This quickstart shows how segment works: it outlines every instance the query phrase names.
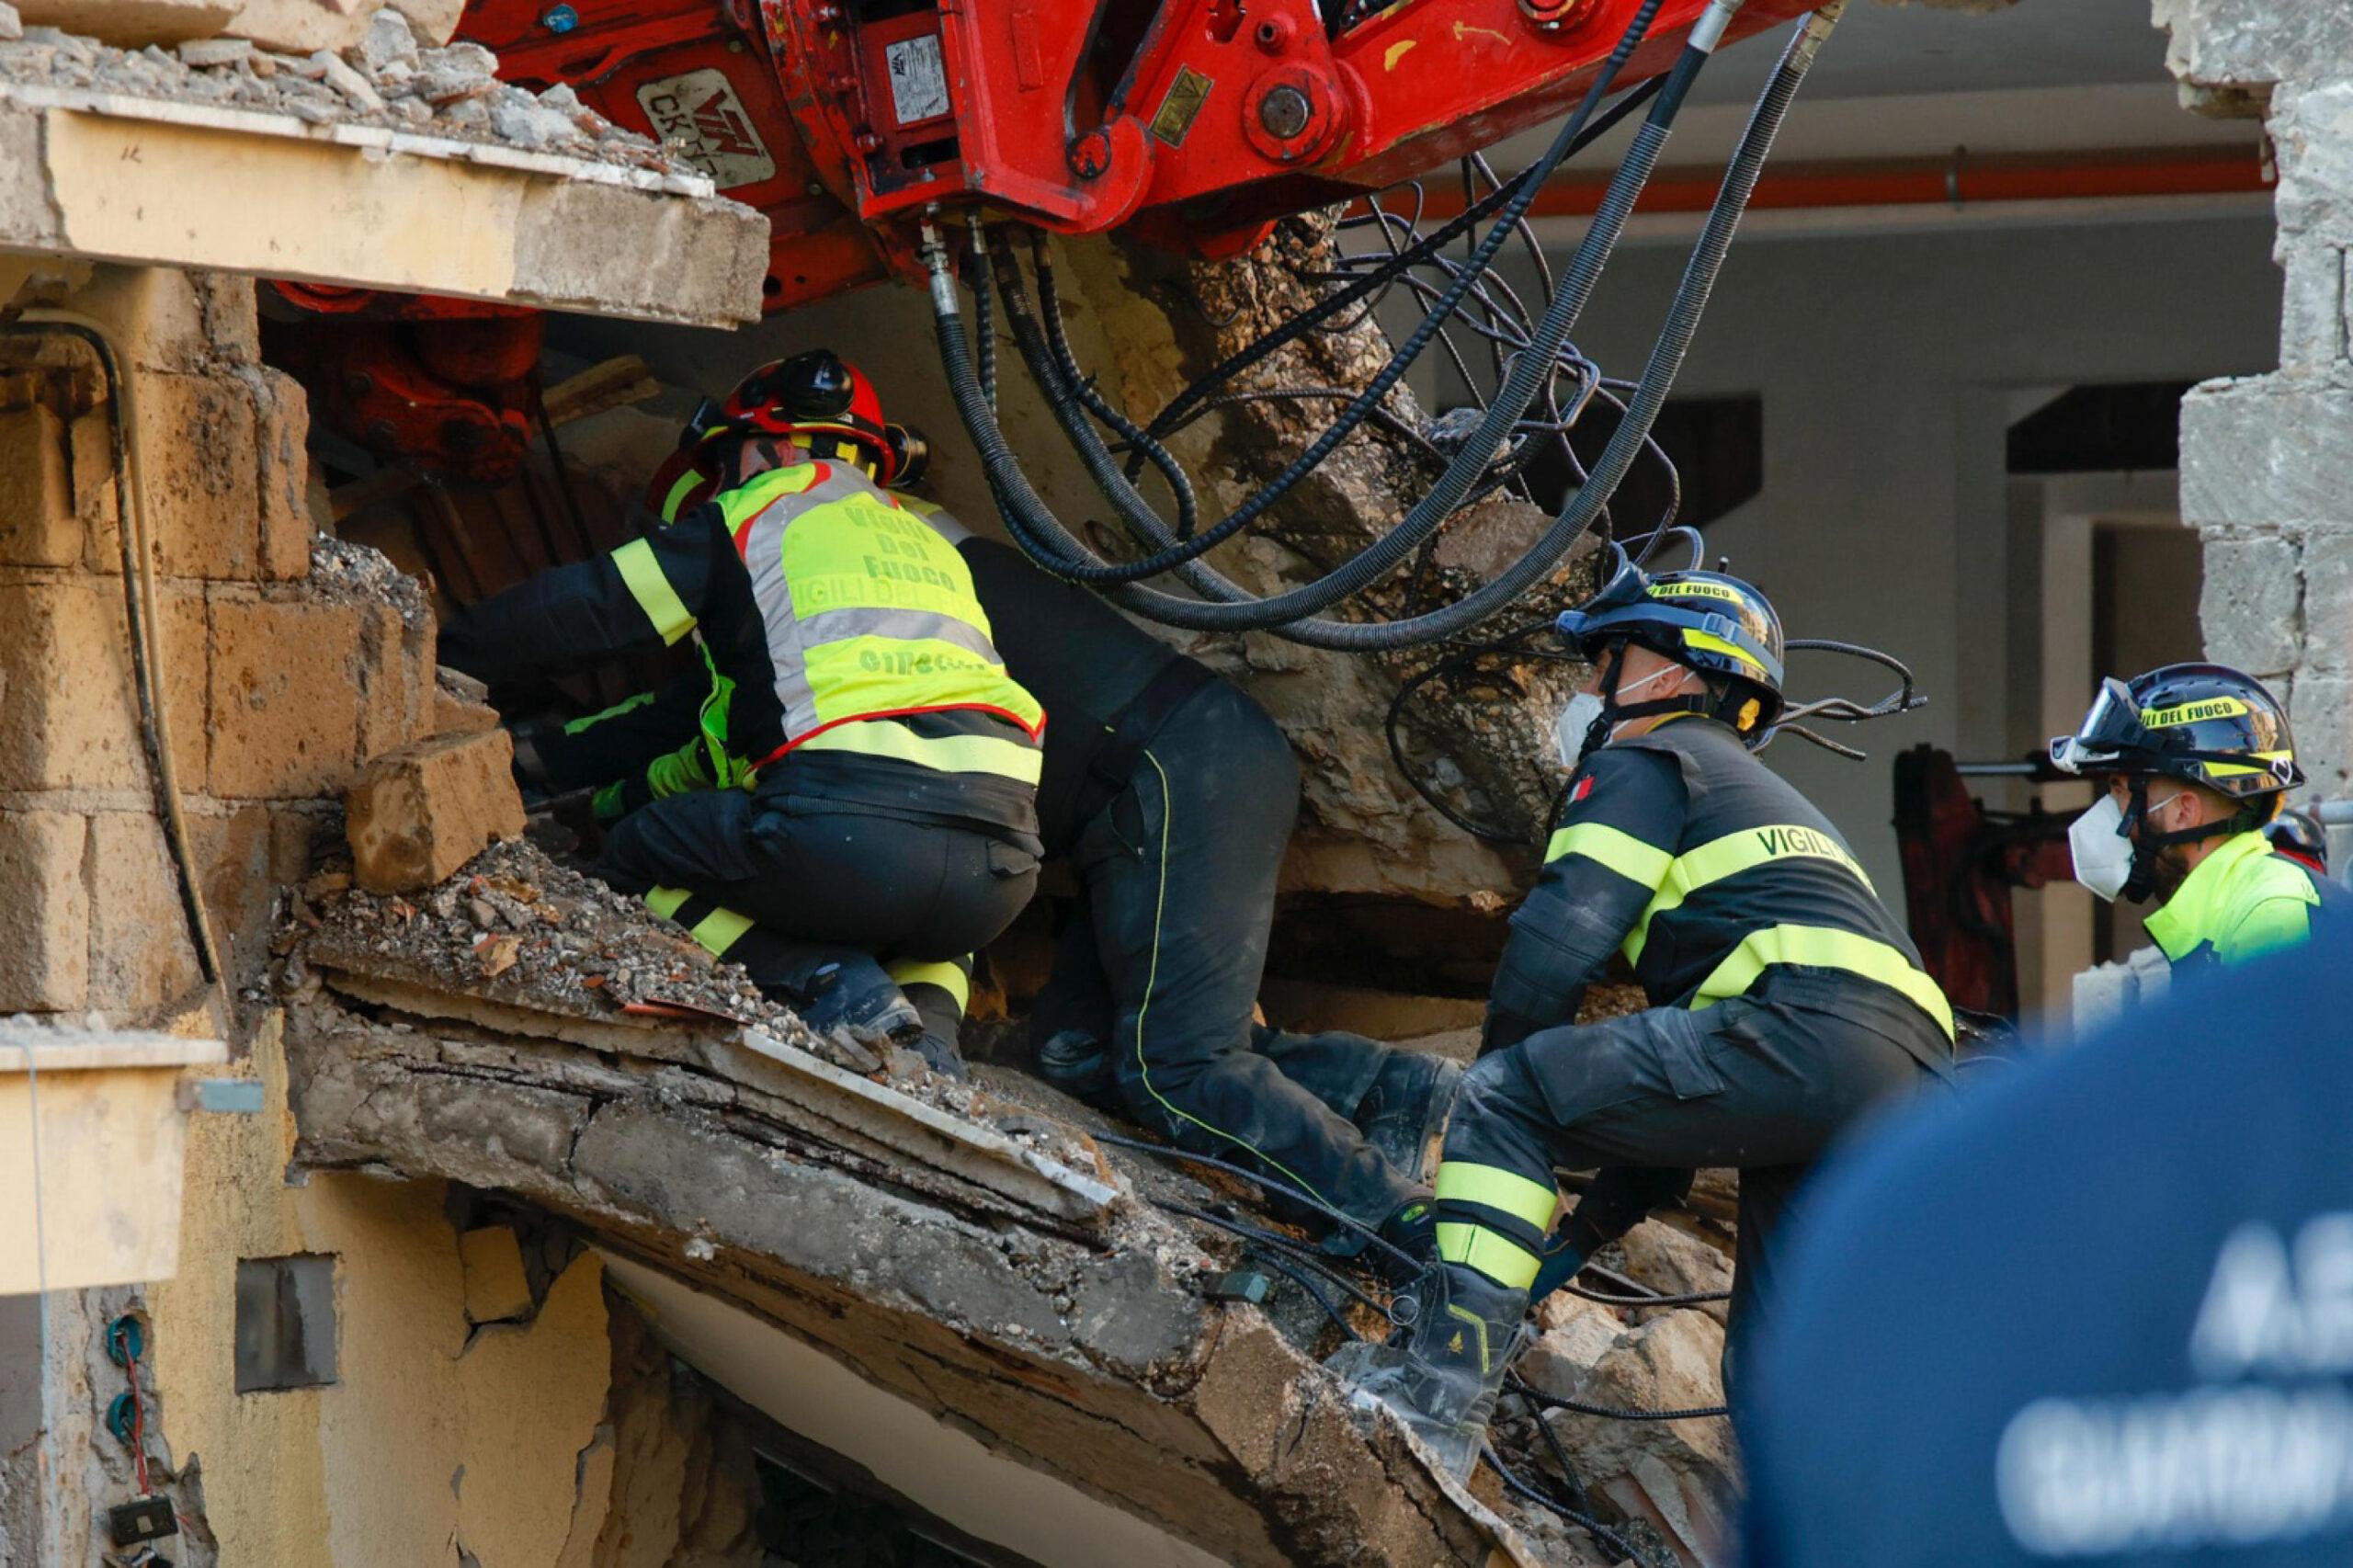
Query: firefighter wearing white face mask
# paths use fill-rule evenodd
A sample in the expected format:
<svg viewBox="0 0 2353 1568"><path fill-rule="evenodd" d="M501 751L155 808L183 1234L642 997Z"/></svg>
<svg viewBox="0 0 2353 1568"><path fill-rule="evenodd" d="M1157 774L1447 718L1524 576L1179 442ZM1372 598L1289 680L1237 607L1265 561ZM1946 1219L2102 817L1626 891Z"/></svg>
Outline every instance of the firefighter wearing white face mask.
<svg viewBox="0 0 2353 1568"><path fill-rule="evenodd" d="M2108 792L2070 828L2076 881L2104 900L2161 901L2143 924L2175 966L2235 963L2309 938L2313 912L2342 906L2346 890L2301 861L2277 853L2264 832L2290 790L2302 781L2284 710L2259 681L2223 665L2184 664L2162 666L2127 683L2109 678L2076 733L2051 744L2056 767L2102 782Z"/></svg>

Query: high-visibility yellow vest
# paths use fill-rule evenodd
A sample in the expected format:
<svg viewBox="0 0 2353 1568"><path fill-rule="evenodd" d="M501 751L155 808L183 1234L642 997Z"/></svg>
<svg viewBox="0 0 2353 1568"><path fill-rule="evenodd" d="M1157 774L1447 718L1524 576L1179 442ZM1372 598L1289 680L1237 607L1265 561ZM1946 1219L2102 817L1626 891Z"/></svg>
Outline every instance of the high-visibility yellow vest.
<svg viewBox="0 0 2353 1568"><path fill-rule="evenodd" d="M764 472L714 498L747 571L765 627L787 739L761 766L801 747L863 752L956 772L991 772L1034 783L1040 775L1043 710L1004 668L964 560L947 536L848 464L813 460ZM990 713L1018 728L1019 740L998 733L925 736L888 719L957 711Z"/></svg>

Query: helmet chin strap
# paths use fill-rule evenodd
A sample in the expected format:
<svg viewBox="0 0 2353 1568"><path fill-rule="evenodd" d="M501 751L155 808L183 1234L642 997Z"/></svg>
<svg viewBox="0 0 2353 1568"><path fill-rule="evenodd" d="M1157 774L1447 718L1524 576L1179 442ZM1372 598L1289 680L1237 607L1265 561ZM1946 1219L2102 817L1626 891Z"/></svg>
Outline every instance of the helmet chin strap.
<svg viewBox="0 0 2353 1568"><path fill-rule="evenodd" d="M1602 695L1602 711L1587 727L1582 739L1578 761L1608 742L1620 723L1631 720L1670 713L1707 714L1713 706L1708 698L1699 694L1688 694L1621 705L1618 700L1619 683L1623 668L1627 642L1620 641L1611 643L1598 685ZM1660 678L1673 670L1690 673L1686 666L1670 665L1668 670L1659 671L1645 680Z"/></svg>
<svg viewBox="0 0 2353 1568"><path fill-rule="evenodd" d="M2228 816L2178 830L2159 831L2151 826L2147 776L2134 775L2123 826L2133 849L2131 871L2120 896L2132 902L2145 902L2154 891L2164 850L2241 831L2253 824L2249 811L2244 809Z"/></svg>

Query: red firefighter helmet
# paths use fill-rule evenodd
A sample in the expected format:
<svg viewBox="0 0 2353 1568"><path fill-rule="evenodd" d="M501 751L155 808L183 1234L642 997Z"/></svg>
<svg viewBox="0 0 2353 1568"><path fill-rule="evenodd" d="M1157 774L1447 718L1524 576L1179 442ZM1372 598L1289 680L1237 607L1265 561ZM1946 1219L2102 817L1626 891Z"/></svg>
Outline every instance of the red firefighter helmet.
<svg viewBox="0 0 2353 1568"><path fill-rule="evenodd" d="M828 433L863 447L875 464L878 482L888 487L897 476L901 454L883 418L880 399L868 378L829 349L816 349L763 366L743 380L719 410L719 421L740 432L801 438Z"/></svg>

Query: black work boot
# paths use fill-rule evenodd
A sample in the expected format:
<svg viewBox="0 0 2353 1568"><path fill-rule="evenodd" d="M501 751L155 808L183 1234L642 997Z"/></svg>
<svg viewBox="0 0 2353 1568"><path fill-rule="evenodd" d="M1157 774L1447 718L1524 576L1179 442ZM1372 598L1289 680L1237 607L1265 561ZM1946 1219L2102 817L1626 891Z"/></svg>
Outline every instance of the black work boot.
<svg viewBox="0 0 2353 1568"><path fill-rule="evenodd" d="M1387 1407L1429 1449L1442 1470L1458 1481L1466 1483L1480 1455L1504 1377L1518 1349L1527 1292L1496 1284L1465 1267L1438 1263L1427 1268L1411 1293L1399 1300L1415 1301L1415 1315L1401 1344L1358 1343L1345 1346L1325 1363L1345 1383L1352 1408Z"/></svg>
<svg viewBox="0 0 2353 1568"><path fill-rule="evenodd" d="M1037 1047L1038 1073L1047 1083L1086 1103L1106 1109L1118 1109L1116 1088L1109 1055L1103 1041L1089 1030L1067 1028L1057 1031Z"/></svg>
<svg viewBox="0 0 2353 1568"><path fill-rule="evenodd" d="M1457 1062L1431 1053L1396 1050L1384 1062L1353 1119L1367 1141L1406 1179L1421 1185L1431 1176L1431 1156L1459 1092L1464 1070Z"/></svg>

